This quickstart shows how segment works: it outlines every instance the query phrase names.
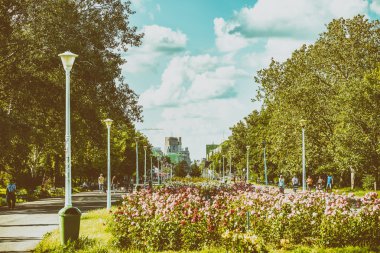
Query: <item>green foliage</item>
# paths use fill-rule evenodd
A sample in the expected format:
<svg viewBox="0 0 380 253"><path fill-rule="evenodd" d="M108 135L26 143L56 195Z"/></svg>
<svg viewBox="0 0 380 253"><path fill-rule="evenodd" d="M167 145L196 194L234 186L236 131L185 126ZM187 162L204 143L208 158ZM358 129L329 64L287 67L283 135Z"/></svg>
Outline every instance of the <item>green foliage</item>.
<svg viewBox="0 0 380 253"><path fill-rule="evenodd" d="M348 19L335 19L328 24L327 28L312 45L305 45L294 51L291 57L282 63L273 60L268 67L257 72L255 80L261 86L256 98L264 103L260 111L254 111L231 128L232 134L222 151L227 157L230 150L233 155L233 163L237 168L238 176L246 165L246 145L251 146L249 156L256 159L250 159L250 170L262 178L264 173L264 150L263 141L265 141L268 175L270 181L282 173L288 182L293 174L301 174L302 134L301 120L305 119L306 166L307 174L313 176L333 174L335 185L349 186L351 169L355 170L357 179L368 173L379 180L380 172L380 119L380 69L378 65L380 58L380 20L369 21L361 15Z"/></svg>
<svg viewBox="0 0 380 253"><path fill-rule="evenodd" d="M174 168L174 175L177 177L185 177L188 173L188 172L189 167L186 161L181 161L181 162L175 165Z"/></svg>
<svg viewBox="0 0 380 253"><path fill-rule="evenodd" d="M125 61L121 56L128 48L140 45L143 34L137 33L137 28L130 25L129 18L134 12L130 9L130 1L112 0L78 0L48 1L26 0L0 0L0 19L2 26L0 33L0 125L0 183L4 184L4 178L15 177L18 187L23 187L33 190L38 184L46 188L62 186L64 182L65 90L65 74L58 54L68 50L78 54L71 73L71 129L73 185L79 184L85 180L95 182L99 174L106 166L106 156L107 130L102 120L109 118L114 120L111 133L113 171L115 175L133 174L134 163L131 157L135 157L134 147L134 138L137 134L133 126L134 122L142 120L142 109L138 102L138 97L123 79L121 73L121 68ZM143 148L139 152L140 164L143 164ZM146 138L142 135L140 144L147 144Z"/></svg>
<svg viewBox="0 0 380 253"><path fill-rule="evenodd" d="M106 252L127 253L158 252L148 249L143 251L132 249L125 250L119 248L112 242L114 241L109 234L104 223L108 218L108 212L104 209L100 210L91 211L82 216L80 232L81 234L80 241L75 244L76 250L68 251L69 247L74 247L74 244L70 244L65 252L64 248L60 244L60 238L58 229L46 234L43 239L38 245L34 252L39 253L45 252L60 253L68 252L91 253L101 253ZM327 253L344 252L353 253L376 252L364 247L325 248L319 248L302 246L300 247L295 247L288 251L283 248L280 250L269 247L262 248L264 253L265 248L268 248L269 252L278 253L296 252L301 253ZM218 248L209 245L203 249L195 251L184 250L176 251L159 251L166 253L172 253L176 252L185 253L214 253L225 252L228 245L232 246L233 245L241 249L243 245L231 240L225 240L223 244L226 246L219 245ZM261 244L260 239L255 244L257 250ZM152 231L157 234L158 228L152 226ZM244 233L239 233L241 240ZM156 245L160 244L156 240ZM235 252L239 252L237 249Z"/></svg>
<svg viewBox="0 0 380 253"><path fill-rule="evenodd" d="M264 253L269 252L265 245L264 241L260 238L255 235L252 231L250 231L243 233L227 231L222 235L223 241L223 243L227 250L233 252L239 252L243 253L245 252L260 253Z"/></svg>
<svg viewBox="0 0 380 253"><path fill-rule="evenodd" d="M189 177L191 178L185 177L186 178L182 177L173 177L172 180L172 182L190 183L203 183L208 182L208 179L207 178L199 177Z"/></svg>
<svg viewBox="0 0 380 253"><path fill-rule="evenodd" d="M374 188L374 184L376 181L375 177L371 175L365 175L363 178L362 182L363 184L363 188L366 190L373 190Z"/></svg>
<svg viewBox="0 0 380 253"><path fill-rule="evenodd" d="M200 177L202 173L200 166L199 166L195 163L193 163L190 167L190 176L195 177Z"/></svg>

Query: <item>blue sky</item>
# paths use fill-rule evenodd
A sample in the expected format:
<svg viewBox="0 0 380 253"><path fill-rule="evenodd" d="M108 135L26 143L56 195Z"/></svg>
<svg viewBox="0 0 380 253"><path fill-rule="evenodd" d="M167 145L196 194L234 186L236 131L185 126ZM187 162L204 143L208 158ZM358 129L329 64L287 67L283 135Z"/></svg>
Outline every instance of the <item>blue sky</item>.
<svg viewBox="0 0 380 253"><path fill-rule="evenodd" d="M253 79L257 71L268 66L271 58L280 61L286 60L294 50L305 44L313 43L332 19L342 17L349 18L358 14L363 14L370 18L376 18L380 12L380 0L260 0L254 1L238 0L132 0L132 7L137 13L131 17L131 24L137 26L145 35L142 47L130 49L125 55L127 62L123 67L123 74L130 85L140 96L139 102L144 108L144 123L138 124L137 129L161 127L162 131L143 131L154 146L164 148L164 136L182 136L183 146L189 147L192 160L205 157L205 145L211 143L220 143L230 135L229 128L255 109L260 109L260 103L250 102L255 95L258 86Z"/></svg>

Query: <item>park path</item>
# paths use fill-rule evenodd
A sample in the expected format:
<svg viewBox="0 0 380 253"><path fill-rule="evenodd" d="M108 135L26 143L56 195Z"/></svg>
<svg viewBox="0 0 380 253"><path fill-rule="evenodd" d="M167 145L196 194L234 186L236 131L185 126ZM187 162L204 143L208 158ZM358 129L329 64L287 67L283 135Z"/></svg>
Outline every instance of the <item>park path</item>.
<svg viewBox="0 0 380 253"><path fill-rule="evenodd" d="M42 238L44 234L59 227L59 219L58 212L64 205L64 198L49 198L36 201L18 204L14 210L9 210L5 207L0 207L0 252L29 252L34 249ZM106 194L97 192L84 192L73 195L72 201L74 206L79 208L84 213L89 210L97 209L106 207ZM112 200L113 202L120 199L121 194L115 193L117 194L112 194Z"/></svg>

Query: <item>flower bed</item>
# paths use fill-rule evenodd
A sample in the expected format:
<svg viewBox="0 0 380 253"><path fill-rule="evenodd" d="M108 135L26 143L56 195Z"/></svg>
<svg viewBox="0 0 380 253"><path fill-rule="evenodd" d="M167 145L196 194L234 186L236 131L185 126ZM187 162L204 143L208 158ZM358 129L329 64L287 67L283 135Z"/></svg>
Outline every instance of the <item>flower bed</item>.
<svg viewBox="0 0 380 253"><path fill-rule="evenodd" d="M198 249L208 246L220 246L240 252L260 252L265 251L265 246L282 247L304 244L331 247L339 247L352 245L376 247L380 246L380 202L375 193L371 193L362 198L322 193L302 193L282 195L278 193L276 189L259 187L243 184L235 184L230 186L184 185L167 186L156 191L144 190L124 196L122 205L113 214L111 225L113 234L120 247L154 251L167 250L191 250Z"/></svg>

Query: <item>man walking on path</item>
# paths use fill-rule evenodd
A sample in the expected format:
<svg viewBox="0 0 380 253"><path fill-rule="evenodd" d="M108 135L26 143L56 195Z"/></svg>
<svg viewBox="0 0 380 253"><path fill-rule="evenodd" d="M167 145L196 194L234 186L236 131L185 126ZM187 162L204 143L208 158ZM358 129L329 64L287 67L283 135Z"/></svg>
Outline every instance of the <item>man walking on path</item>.
<svg viewBox="0 0 380 253"><path fill-rule="evenodd" d="M330 191L329 190L329 188L331 192L332 190L333 177L330 175L328 175L327 178L326 192Z"/></svg>
<svg viewBox="0 0 380 253"><path fill-rule="evenodd" d="M102 173L101 173L98 179L99 189L100 192L104 192L105 190L104 191L104 186L105 178L104 178Z"/></svg>
<svg viewBox="0 0 380 253"><path fill-rule="evenodd" d="M6 198L8 206L9 209L13 209L15 208L16 198L15 194L16 190L16 184L15 184L13 179L11 179L9 184L7 185L6 192Z"/></svg>

